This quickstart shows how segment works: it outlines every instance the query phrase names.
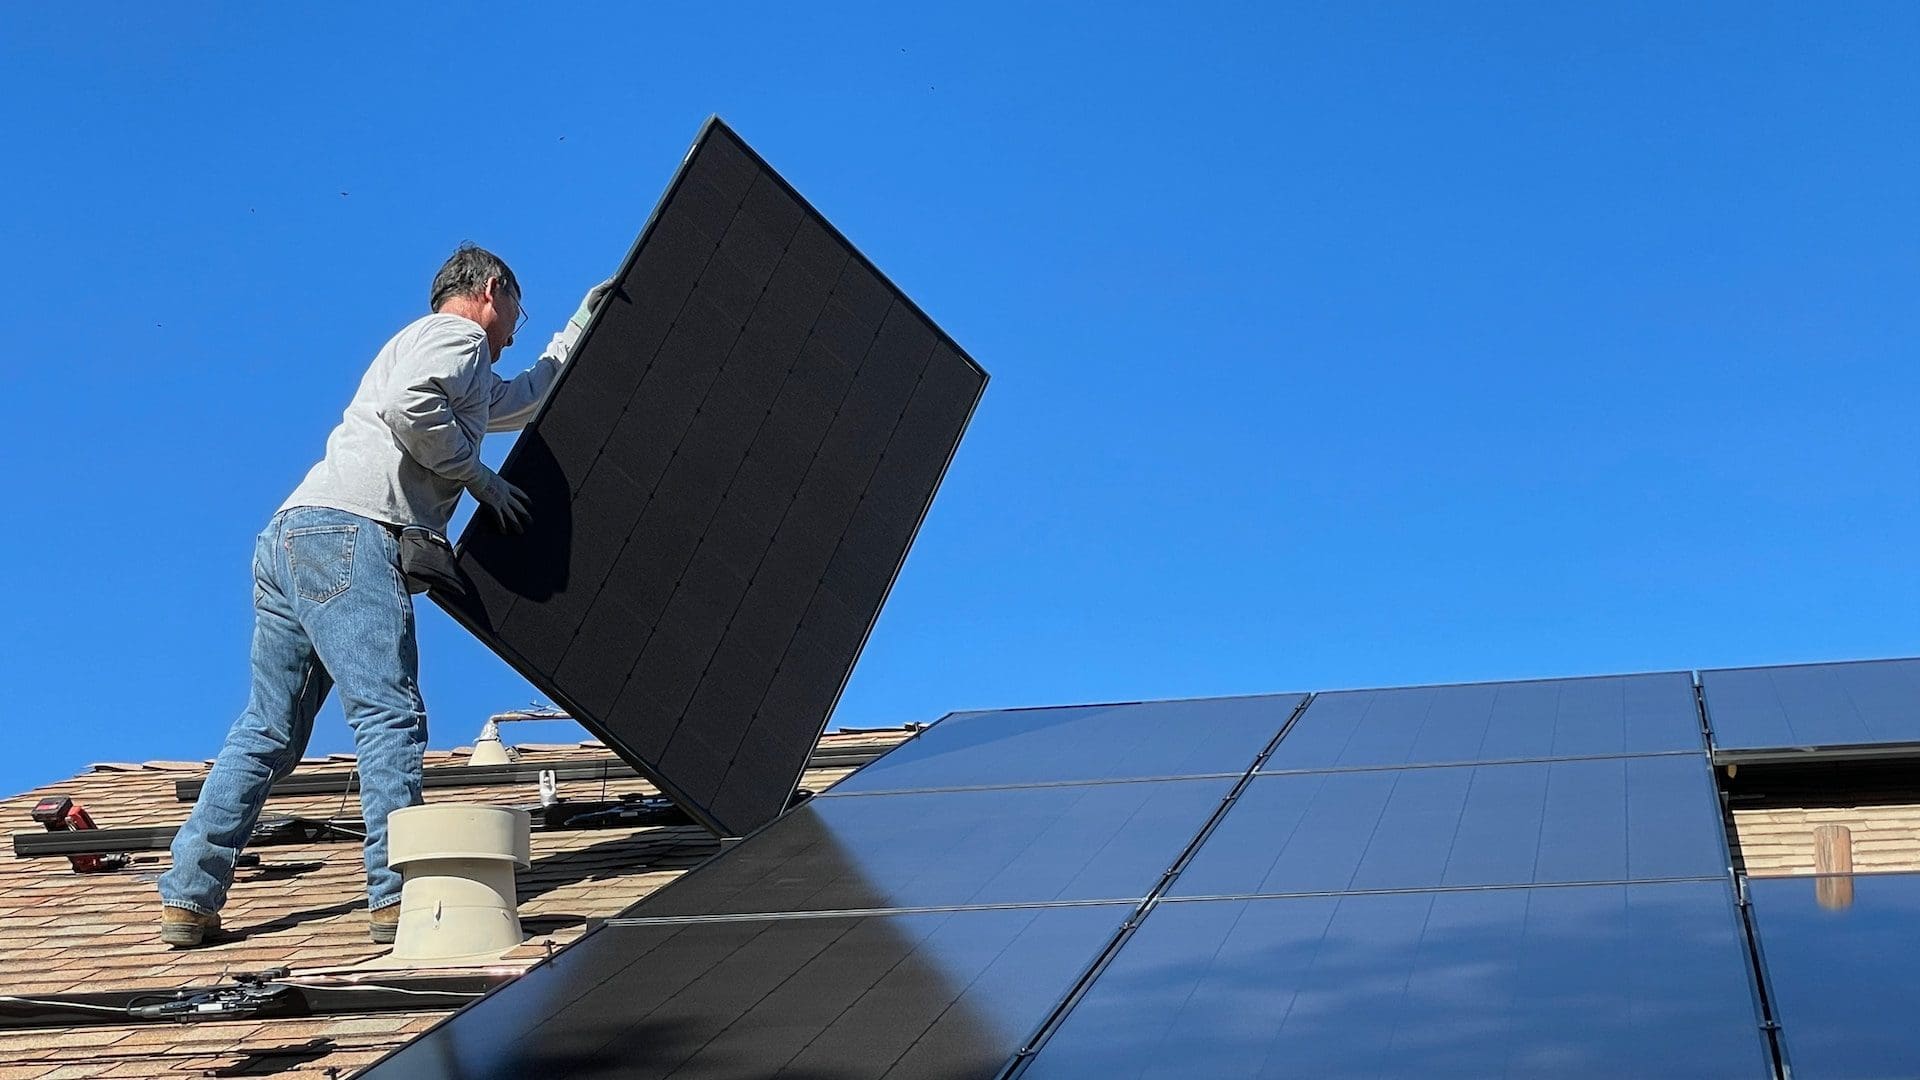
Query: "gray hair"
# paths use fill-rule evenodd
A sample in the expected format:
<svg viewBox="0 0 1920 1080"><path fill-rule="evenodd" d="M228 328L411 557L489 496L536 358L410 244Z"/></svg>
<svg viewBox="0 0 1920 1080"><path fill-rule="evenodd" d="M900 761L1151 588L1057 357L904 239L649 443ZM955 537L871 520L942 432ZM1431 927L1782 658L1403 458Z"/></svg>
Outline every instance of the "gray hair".
<svg viewBox="0 0 1920 1080"><path fill-rule="evenodd" d="M522 293L512 270L499 257L469 241L464 243L446 260L433 279L430 298L430 311L439 311L443 304L454 298L478 296L483 293L489 279L498 279L518 298Z"/></svg>

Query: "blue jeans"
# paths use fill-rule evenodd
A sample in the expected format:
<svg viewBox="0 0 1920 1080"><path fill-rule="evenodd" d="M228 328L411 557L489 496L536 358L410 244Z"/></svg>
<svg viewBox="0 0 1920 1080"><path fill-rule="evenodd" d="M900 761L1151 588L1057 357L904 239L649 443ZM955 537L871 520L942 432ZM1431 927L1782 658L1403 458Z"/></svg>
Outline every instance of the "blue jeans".
<svg viewBox="0 0 1920 1080"><path fill-rule="evenodd" d="M428 728L417 680L418 659L412 601L400 570L397 537L387 526L350 513L326 508L298 507L278 512L256 540L253 566L255 622L251 652L252 682L248 705L232 726L191 813L172 843L172 866L158 881L163 904L212 915L225 902L236 859L260 816L272 782L290 773L306 751L317 710L337 684L356 742L362 815L368 829L364 850L370 910L399 902L401 880L387 864L387 817L393 810L421 803L421 769Z"/></svg>

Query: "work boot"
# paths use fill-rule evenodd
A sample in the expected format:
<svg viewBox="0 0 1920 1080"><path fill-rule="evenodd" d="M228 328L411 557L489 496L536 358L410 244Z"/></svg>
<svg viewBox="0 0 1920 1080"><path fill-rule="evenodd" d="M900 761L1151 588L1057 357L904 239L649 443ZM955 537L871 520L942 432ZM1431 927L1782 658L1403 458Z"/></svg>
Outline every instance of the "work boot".
<svg viewBox="0 0 1920 1080"><path fill-rule="evenodd" d="M190 948L200 945L208 934L219 934L220 920L217 914L202 914L187 908L163 904L160 935L164 943L175 948Z"/></svg>
<svg viewBox="0 0 1920 1080"><path fill-rule="evenodd" d="M371 940L377 944L394 944L396 937L401 905L396 903L369 912L369 929Z"/></svg>

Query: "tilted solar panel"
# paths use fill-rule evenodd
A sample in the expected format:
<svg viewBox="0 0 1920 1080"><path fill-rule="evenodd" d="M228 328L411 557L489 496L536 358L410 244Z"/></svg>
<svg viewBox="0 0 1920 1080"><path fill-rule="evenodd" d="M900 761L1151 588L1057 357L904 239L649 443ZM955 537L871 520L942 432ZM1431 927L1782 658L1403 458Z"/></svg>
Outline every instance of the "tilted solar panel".
<svg viewBox="0 0 1920 1080"><path fill-rule="evenodd" d="M1712 670L1701 672L1703 701L1712 731L1716 761L1731 763L1753 761L1804 761L1819 757L1920 756L1920 658Z"/></svg>
<svg viewBox="0 0 1920 1080"><path fill-rule="evenodd" d="M531 495L534 520L524 536L501 535L487 515L477 515L461 539L459 562L474 587L466 599L435 598L494 650L712 830L743 835L784 810L985 387L985 373L717 118L706 125L620 271L616 292L595 316L541 413L523 434L501 472Z"/></svg>

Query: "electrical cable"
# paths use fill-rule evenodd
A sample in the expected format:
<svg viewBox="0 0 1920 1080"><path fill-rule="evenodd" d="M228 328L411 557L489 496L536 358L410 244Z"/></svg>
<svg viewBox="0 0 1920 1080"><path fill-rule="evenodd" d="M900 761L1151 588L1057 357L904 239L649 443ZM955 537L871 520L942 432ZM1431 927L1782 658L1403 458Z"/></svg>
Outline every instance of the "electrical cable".
<svg viewBox="0 0 1920 1080"><path fill-rule="evenodd" d="M103 1011L123 1015L127 1014L125 1007L99 1005L87 1003L28 998L9 995L0 995L0 1002L32 1005L51 1008Z"/></svg>

